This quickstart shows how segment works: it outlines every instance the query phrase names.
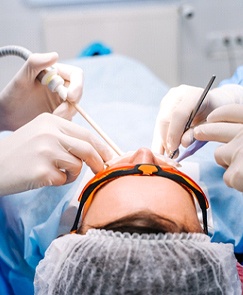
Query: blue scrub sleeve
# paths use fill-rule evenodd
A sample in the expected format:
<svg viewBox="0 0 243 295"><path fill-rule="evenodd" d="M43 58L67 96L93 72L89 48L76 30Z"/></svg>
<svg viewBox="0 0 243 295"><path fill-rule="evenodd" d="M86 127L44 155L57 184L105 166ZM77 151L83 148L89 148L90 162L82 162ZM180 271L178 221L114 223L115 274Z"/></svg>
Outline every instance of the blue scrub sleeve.
<svg viewBox="0 0 243 295"><path fill-rule="evenodd" d="M226 84L235 84L242 85L243 87L243 66L239 66L236 70L232 77L228 79L226 79L222 81L219 83L219 87Z"/></svg>

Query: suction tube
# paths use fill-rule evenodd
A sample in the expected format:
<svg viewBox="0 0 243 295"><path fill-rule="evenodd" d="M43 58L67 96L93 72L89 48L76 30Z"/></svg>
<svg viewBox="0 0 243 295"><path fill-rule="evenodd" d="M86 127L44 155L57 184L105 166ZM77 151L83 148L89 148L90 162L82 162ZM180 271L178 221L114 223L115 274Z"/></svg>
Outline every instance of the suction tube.
<svg viewBox="0 0 243 295"><path fill-rule="evenodd" d="M31 53L32 52L25 48L20 46L10 45L11 46L6 46L0 47L0 57L2 57L12 55L20 57L25 60L27 60Z"/></svg>
<svg viewBox="0 0 243 295"><path fill-rule="evenodd" d="M40 72L37 78L42 84L47 86L52 92L57 92L63 101L68 101L84 118L96 131L109 145L118 155L122 155L123 153L118 147L108 136L93 120L79 105L71 102L67 100L67 89L64 85L64 81L61 76L59 76L55 68L50 67ZM10 45L12 46L8 46L0 47L0 57L12 55L20 57L26 61L32 52L25 48L20 46Z"/></svg>

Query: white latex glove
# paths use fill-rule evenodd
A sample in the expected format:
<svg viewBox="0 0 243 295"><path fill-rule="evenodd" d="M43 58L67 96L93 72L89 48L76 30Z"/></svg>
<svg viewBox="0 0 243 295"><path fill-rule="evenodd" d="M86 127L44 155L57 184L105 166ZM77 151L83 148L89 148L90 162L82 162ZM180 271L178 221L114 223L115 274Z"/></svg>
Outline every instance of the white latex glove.
<svg viewBox="0 0 243 295"><path fill-rule="evenodd" d="M42 85L36 78L41 71L50 66L56 67L59 74L65 81L65 84L68 88L68 99L72 102L77 103L81 98L83 87L83 72L80 68L64 64L55 64L58 58L57 53L47 53L43 54L31 54L20 70L2 91L0 94L0 130L9 130L13 131L30 121L38 115L44 112L53 113L62 117L69 119L77 112L68 102L63 102L60 98L57 93L52 93L47 87Z"/></svg>
<svg viewBox="0 0 243 295"><path fill-rule="evenodd" d="M215 159L217 163L225 168L226 170L223 177L225 182L228 186L236 189L243 192L243 105L234 104L232 105L226 105L219 108L215 110L209 115L207 119L207 123L199 126L194 129L194 137L199 140L208 141L216 141L226 143L215 150Z"/></svg>
<svg viewBox="0 0 243 295"><path fill-rule="evenodd" d="M204 89L186 85L182 85L171 89L161 101L160 108L156 121L152 144L152 148L153 152L164 154L165 152L168 154L178 149L179 145L181 144L186 147L192 143L194 139L193 136L193 128L188 129L183 135L185 126ZM221 105L233 103L243 103L243 87L239 85L234 85L225 85L219 88L215 88L208 93L202 105L191 126L193 127L205 121L209 113Z"/></svg>
<svg viewBox="0 0 243 295"><path fill-rule="evenodd" d="M0 165L1 169L0 186L0 196L29 190L45 186L59 186L74 181L80 173L83 163L84 162L96 173L104 168L104 161L110 160L113 155L106 145L99 140L87 130L72 122L52 114L43 113L7 137L0 141Z"/></svg>

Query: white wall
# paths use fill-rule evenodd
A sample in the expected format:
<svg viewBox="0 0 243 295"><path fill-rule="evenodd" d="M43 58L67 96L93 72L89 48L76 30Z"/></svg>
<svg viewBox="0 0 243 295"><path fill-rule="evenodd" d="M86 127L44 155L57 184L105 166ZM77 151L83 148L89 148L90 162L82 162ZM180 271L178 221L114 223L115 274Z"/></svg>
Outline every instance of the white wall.
<svg viewBox="0 0 243 295"><path fill-rule="evenodd" d="M134 2L117 5L109 5L97 8L93 6L74 10L60 10L56 12L45 13L41 16L43 33L43 46L45 46L45 51L57 51L60 57L66 59L76 56L81 50L94 42L100 41L111 48L114 53L120 54L134 58L142 62L154 71L153 72L170 85L178 85L178 77L177 73L179 41L179 28L178 5L173 3L165 4L147 2L142 5Z"/></svg>
<svg viewBox="0 0 243 295"><path fill-rule="evenodd" d="M89 6L71 5L59 8L49 7L38 8L26 6L26 1L10 0L0 4L0 21L4 30L1 33L0 46L11 44L15 44L25 46L34 52L57 51L63 59L74 58L82 48L86 46L92 41L91 36L96 42L97 40L103 41L113 49L114 53L124 54L139 59L153 70L159 77L171 85L177 85L178 81L177 69L178 59L178 17L176 1L163 0L161 5L158 4L160 0L143 1L142 4L132 2L97 5ZM0 87L3 87L20 66L24 62L15 57L0 59L0 66L5 69L5 74L1 72ZM81 16L81 27L75 28L76 23Z"/></svg>
<svg viewBox="0 0 243 295"><path fill-rule="evenodd" d="M174 1L170 1L181 5L190 4L196 13L192 19L186 19L179 13L179 24L180 34L178 40L179 48L177 60L177 70L175 80L177 79L178 83L183 83L204 86L207 82L212 74L216 74L218 81L230 75L232 71L229 65L229 61L225 52L220 56L209 56L208 49L208 40L212 34L223 34L234 35L236 32L243 35L243 0L202 0ZM44 47L41 23L41 14L46 13L58 12L52 8L48 9L32 8L31 9L20 0L2 0L0 3L0 22L1 26L0 37L0 46L11 44L15 44L24 46L35 52L43 52ZM1 89L22 64L22 60L16 57L0 58L0 87ZM237 57L232 63L232 69L243 62L242 46L238 46L236 54L233 54ZM66 7L65 10L71 10L73 7ZM73 9L81 9L78 5ZM165 37L164 42L169 42ZM146 39L143 43L146 44Z"/></svg>
<svg viewBox="0 0 243 295"><path fill-rule="evenodd" d="M31 10L25 6L24 6L22 1L16 0L11 0L5 1L1 0L0 3L0 46L11 45L18 45L26 47L30 50L34 52L41 51L40 29L39 26L39 11L35 10ZM0 89L6 84L23 63L21 59L17 57L5 57L0 59Z"/></svg>
<svg viewBox="0 0 243 295"><path fill-rule="evenodd" d="M232 73L232 68L234 69L238 65L243 64L243 43L232 51L230 51L233 58L231 67L230 64L227 52L219 41L220 44L212 44L213 49L219 45L224 48L219 52L218 50L214 55L210 50L209 41L212 36L217 37L226 36L232 37L230 46L236 47L233 38L238 35L243 37L243 0L190 0L186 2L194 8L195 14L193 18L188 20L184 18L181 18L181 50L180 65L177 67L180 72L180 82L185 84L200 85L204 87L212 74L216 74L217 78L215 84L226 77L229 77Z"/></svg>

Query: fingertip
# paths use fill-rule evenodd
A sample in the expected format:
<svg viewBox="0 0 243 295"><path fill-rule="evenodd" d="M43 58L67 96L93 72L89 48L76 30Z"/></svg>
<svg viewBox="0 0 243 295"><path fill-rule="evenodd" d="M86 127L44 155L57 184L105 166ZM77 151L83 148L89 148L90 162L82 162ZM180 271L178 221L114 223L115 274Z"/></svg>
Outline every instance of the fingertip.
<svg viewBox="0 0 243 295"><path fill-rule="evenodd" d="M70 172L66 172L67 177L66 180L65 184L71 183L77 179L81 171L81 167L78 173L73 173L69 171Z"/></svg>
<svg viewBox="0 0 243 295"><path fill-rule="evenodd" d="M59 58L59 54L57 52L53 51L54 52L42 53L41 54L42 56L47 58L48 59L49 58L51 60L55 60L56 62Z"/></svg>
<svg viewBox="0 0 243 295"><path fill-rule="evenodd" d="M97 174L100 171L104 169L104 164L105 160L103 159L104 157L104 155L101 156L101 153L96 150L92 145L86 142L87 143L83 143L81 157L87 166L89 166L93 173Z"/></svg>
<svg viewBox="0 0 243 295"><path fill-rule="evenodd" d="M193 143L195 139L194 132L195 131L191 128L185 132L182 136L181 141L181 143L183 147L187 147Z"/></svg>
<svg viewBox="0 0 243 295"><path fill-rule="evenodd" d="M228 172L228 171L227 169L223 175L223 179L225 183L228 187L232 188L234 186L230 183L233 182L231 180L231 176Z"/></svg>
<svg viewBox="0 0 243 295"><path fill-rule="evenodd" d="M49 52L52 54L55 56L56 56L57 60L59 58L59 54L58 53L54 51L55 52Z"/></svg>
<svg viewBox="0 0 243 295"><path fill-rule="evenodd" d="M83 94L83 87L77 87L77 85L73 87L70 82L68 89L67 95L68 99L71 103L75 103L76 104L80 102L78 101L80 101Z"/></svg>
<svg viewBox="0 0 243 295"><path fill-rule="evenodd" d="M99 152L98 150L99 154L101 157L103 161L103 164L117 157L118 155L114 150L106 146L104 146L104 148L99 150Z"/></svg>
<svg viewBox="0 0 243 295"><path fill-rule="evenodd" d="M196 134L197 136L200 132L200 127L196 126L198 127L195 127L193 131L194 135L194 138Z"/></svg>
<svg viewBox="0 0 243 295"><path fill-rule="evenodd" d="M207 122L209 123L214 122L214 111L213 111L207 116L206 121Z"/></svg>
<svg viewBox="0 0 243 295"><path fill-rule="evenodd" d="M205 140L205 133L203 129L203 127L199 126L198 126L194 128L193 131L193 138L197 140Z"/></svg>
<svg viewBox="0 0 243 295"><path fill-rule="evenodd" d="M220 146L216 148L214 152L214 156L216 163L226 169L228 168L228 164L230 161L230 156L231 158L230 154L227 153L225 149L225 145L220 145Z"/></svg>
<svg viewBox="0 0 243 295"><path fill-rule="evenodd" d="M50 185L55 186L60 186L65 184L67 180L67 176L66 172L60 169L58 169L54 172L52 172L52 174L49 179L50 183Z"/></svg>
<svg viewBox="0 0 243 295"><path fill-rule="evenodd" d="M76 110L71 104L66 101L64 102L62 102L53 112L53 114L68 120L71 121L73 116L75 115L77 111Z"/></svg>
<svg viewBox="0 0 243 295"><path fill-rule="evenodd" d="M86 161L86 163L90 168L94 174L96 174L101 171L104 170L104 163L103 161L99 161L95 163L87 163Z"/></svg>

